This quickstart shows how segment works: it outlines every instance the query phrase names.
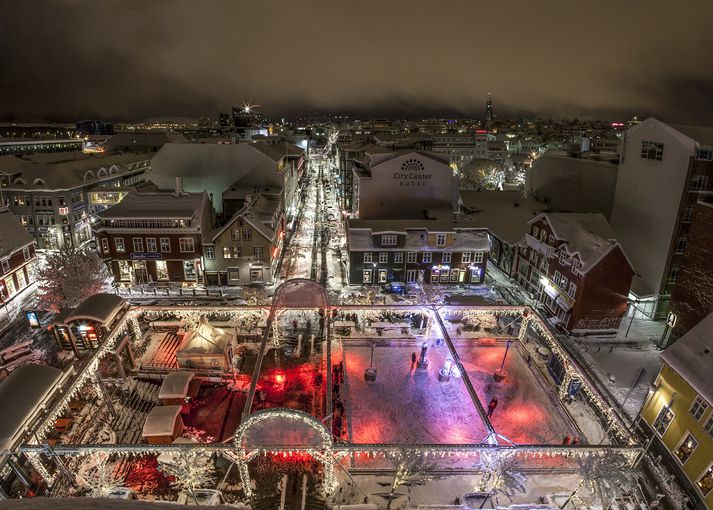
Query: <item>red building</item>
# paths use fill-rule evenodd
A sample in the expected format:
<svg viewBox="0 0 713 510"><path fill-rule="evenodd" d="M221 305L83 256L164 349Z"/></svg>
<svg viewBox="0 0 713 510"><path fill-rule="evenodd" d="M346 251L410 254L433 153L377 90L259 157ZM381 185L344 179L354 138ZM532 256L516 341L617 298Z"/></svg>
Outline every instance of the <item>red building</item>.
<svg viewBox="0 0 713 510"><path fill-rule="evenodd" d="M175 193L130 193L118 204L100 213L100 223L94 228L100 255L109 266L117 283L126 285L155 283L162 284L176 283L193 285L204 282L204 267L202 259L202 237L209 234L213 224L213 209L207 193L187 193L179 191Z"/></svg>
<svg viewBox="0 0 713 510"><path fill-rule="evenodd" d="M3 305L12 300L23 290L32 284L33 273L32 268L36 259L34 239L27 231L18 218L6 207L0 207L0 301Z"/></svg>
<svg viewBox="0 0 713 510"><path fill-rule="evenodd" d="M603 214L543 213L529 221L530 231L525 237L518 251L516 276L520 284L532 292L552 315L550 321L565 330L574 334L617 330L627 308L627 297L634 274L634 270Z"/></svg>

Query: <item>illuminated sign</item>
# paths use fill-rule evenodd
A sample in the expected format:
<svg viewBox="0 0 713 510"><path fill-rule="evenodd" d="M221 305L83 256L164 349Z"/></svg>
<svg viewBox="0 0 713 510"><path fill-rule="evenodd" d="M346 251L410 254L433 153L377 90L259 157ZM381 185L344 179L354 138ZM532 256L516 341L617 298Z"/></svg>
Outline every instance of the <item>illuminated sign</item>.
<svg viewBox="0 0 713 510"><path fill-rule="evenodd" d="M669 312L667 318L667 326L671 328L674 328L676 324L677 320L677 316L674 312Z"/></svg>
<svg viewBox="0 0 713 510"><path fill-rule="evenodd" d="M41 328L41 325L38 318L37 313L38 312L32 311L26 311L26 316L30 325L31 329L37 329Z"/></svg>
<svg viewBox="0 0 713 510"><path fill-rule="evenodd" d="M58 210L59 214L62 215L68 215L69 211L69 208L67 207L59 207Z"/></svg>

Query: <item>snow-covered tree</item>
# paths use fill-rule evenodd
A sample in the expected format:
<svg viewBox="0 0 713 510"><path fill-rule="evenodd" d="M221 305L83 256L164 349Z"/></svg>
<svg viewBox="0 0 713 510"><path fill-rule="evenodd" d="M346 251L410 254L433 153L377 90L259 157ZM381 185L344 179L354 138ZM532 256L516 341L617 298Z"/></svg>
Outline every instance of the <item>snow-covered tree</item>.
<svg viewBox="0 0 713 510"><path fill-rule="evenodd" d="M512 457L506 457L497 453L483 453L480 457L477 467L481 472L481 477L478 491L486 495L481 506L481 509L490 497L505 496L511 501L514 495L518 492L525 494L525 484L527 481L527 476L519 470L519 467L516 459Z"/></svg>
<svg viewBox="0 0 713 510"><path fill-rule="evenodd" d="M41 308L56 311L77 306L89 296L109 289L112 279L106 266L101 260L95 251L87 248L66 248L56 252L50 253L46 256L43 264L37 270L37 276L39 283L39 298Z"/></svg>
<svg viewBox="0 0 713 510"><path fill-rule="evenodd" d="M501 189L505 181L505 173L500 163L487 160L481 160L475 159L464 166L461 172L461 186L464 188L482 188L491 190L496 189Z"/></svg>
<svg viewBox="0 0 713 510"><path fill-rule="evenodd" d="M600 504L606 508L614 499L622 494L634 479L635 472L627 458L621 452L604 455L586 455L578 460L578 470L581 477L581 481L561 507L565 508L568 504L583 487L598 499Z"/></svg>
<svg viewBox="0 0 713 510"><path fill-rule="evenodd" d="M99 498L105 497L113 490L122 485L124 481L122 477L118 476L115 471L116 466L108 461L108 455L101 455L96 459L96 463L83 478L83 485L90 490L91 496Z"/></svg>
<svg viewBox="0 0 713 510"><path fill-rule="evenodd" d="M197 503L195 492L198 488L203 488L213 483L214 475L214 465L211 454L195 449L181 450L172 455L171 462L164 464L160 464L160 469L165 473L173 477L172 487L187 490Z"/></svg>
<svg viewBox="0 0 713 510"><path fill-rule="evenodd" d="M395 492L398 487L416 482L421 482L433 479L434 477L428 473L436 469L436 465L414 447L402 446L395 452L387 456L394 464L396 468L396 472L390 487L390 491L386 508L389 509L393 500Z"/></svg>
<svg viewBox="0 0 713 510"><path fill-rule="evenodd" d="M267 293L264 287L260 286L252 286L248 287L243 287L243 298L249 306L254 306L264 305L268 304L268 300Z"/></svg>

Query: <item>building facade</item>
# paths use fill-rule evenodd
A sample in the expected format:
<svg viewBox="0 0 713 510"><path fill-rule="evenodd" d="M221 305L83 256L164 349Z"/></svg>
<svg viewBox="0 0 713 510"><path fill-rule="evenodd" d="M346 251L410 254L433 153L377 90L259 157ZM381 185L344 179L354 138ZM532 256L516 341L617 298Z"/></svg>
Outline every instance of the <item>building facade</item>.
<svg viewBox="0 0 713 510"><path fill-rule="evenodd" d="M22 291L33 283L34 272L33 268L36 261L35 242L15 215L6 207L0 207L0 304L6 304L12 300Z"/></svg>
<svg viewBox="0 0 713 510"><path fill-rule="evenodd" d="M417 220L349 220L347 228L349 255L349 283L353 285L384 284L394 281L425 284L481 284L485 276L488 252L488 242L486 232L457 229L453 223Z"/></svg>
<svg viewBox="0 0 713 510"><path fill-rule="evenodd" d="M95 232L99 253L110 269L117 285L139 285L148 284L167 285L171 283L190 286L204 282L203 247L203 237L211 232L213 221L213 210L207 193L186 193L179 190L175 193L143 193L131 192L118 204L100 213Z"/></svg>
<svg viewBox="0 0 713 510"><path fill-rule="evenodd" d="M651 440L653 449L661 453L671 472L676 474L679 481L690 496L694 509L713 509L713 418L713 391L710 384L710 368L713 361L713 315L709 315L661 354L663 365L644 403L636 424Z"/></svg>
<svg viewBox="0 0 713 510"><path fill-rule="evenodd" d="M224 285L271 284L276 276L285 238L285 222L280 196L258 196L248 197L245 206L231 217L225 225L215 231L205 240L203 250L205 265L206 281L208 285Z"/></svg>
<svg viewBox="0 0 713 510"><path fill-rule="evenodd" d="M672 293L670 310L675 323L667 343L671 343L683 335L713 311L713 282L710 269L711 259L713 255L713 193L699 194L699 199L694 206L692 219L683 242L678 245L674 250L685 251L682 256L677 277L677 283Z"/></svg>
<svg viewBox="0 0 713 510"><path fill-rule="evenodd" d="M605 218L600 214L542 213L529 222L530 230L519 249L516 274L518 282L535 296L552 315L551 322L569 332L582 334L591 331L616 331L627 308L627 297L634 271Z"/></svg>
<svg viewBox="0 0 713 510"><path fill-rule="evenodd" d="M622 148L611 220L612 226L637 272L632 284L631 301L636 302L637 309L654 318L663 318L667 316L671 294L676 284L682 258L685 252L687 231L693 218L694 205L700 192L713 190L713 128L706 128L665 124L652 117L625 131L622 140Z"/></svg>
<svg viewBox="0 0 713 510"><path fill-rule="evenodd" d="M91 156L74 152L49 154L37 154L21 158L14 156L0 156L0 190L3 204L19 217L23 225L36 240L38 249L55 250L67 247L78 247L92 239L91 224L97 214L120 199L119 190L132 188L143 183L150 168L150 161L146 156L130 154L119 154L107 156Z"/></svg>

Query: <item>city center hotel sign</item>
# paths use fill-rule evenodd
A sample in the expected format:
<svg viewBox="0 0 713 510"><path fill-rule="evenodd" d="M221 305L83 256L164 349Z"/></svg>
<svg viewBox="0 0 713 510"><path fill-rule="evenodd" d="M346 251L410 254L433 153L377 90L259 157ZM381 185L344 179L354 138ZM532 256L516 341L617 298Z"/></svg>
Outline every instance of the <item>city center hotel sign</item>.
<svg viewBox="0 0 713 510"><path fill-rule="evenodd" d="M432 178L432 174L425 171L425 167L421 161L414 159L409 159L402 164L400 171L394 172L393 176L400 187L424 187L430 184L429 182Z"/></svg>

